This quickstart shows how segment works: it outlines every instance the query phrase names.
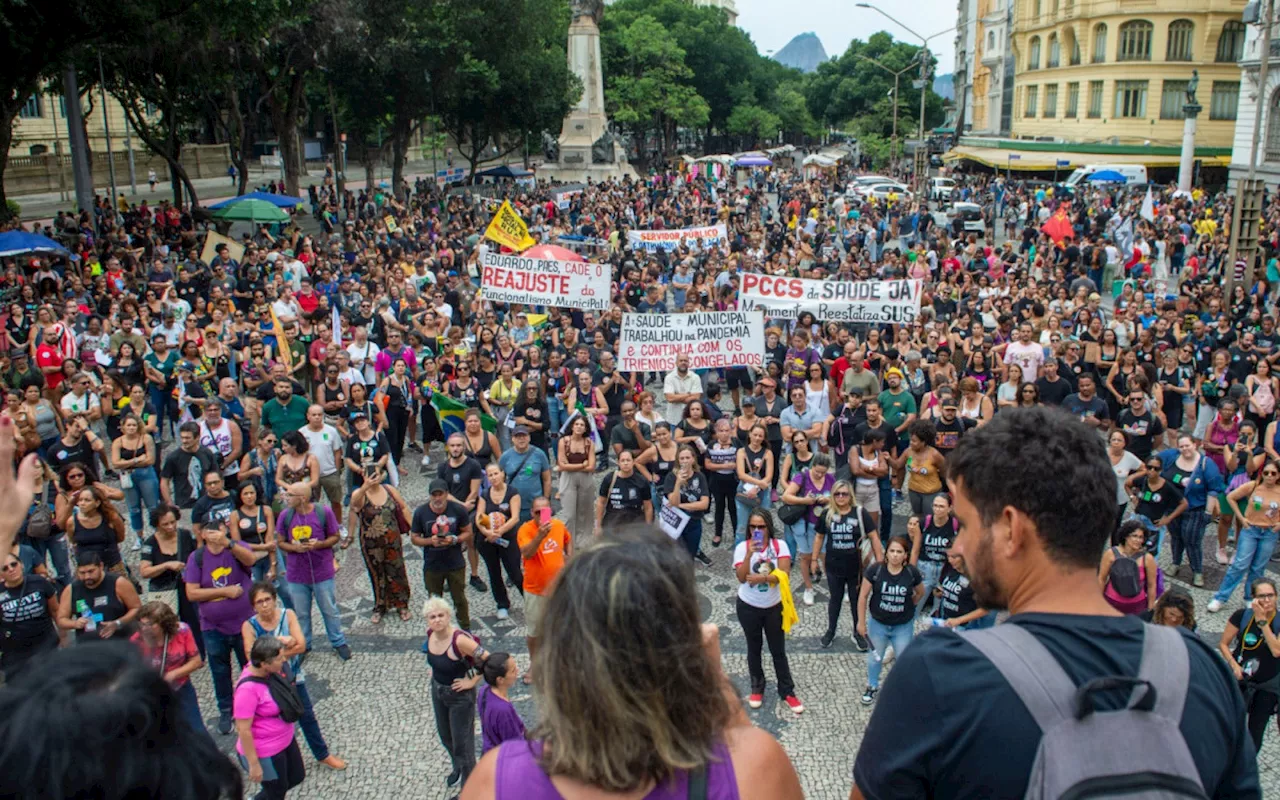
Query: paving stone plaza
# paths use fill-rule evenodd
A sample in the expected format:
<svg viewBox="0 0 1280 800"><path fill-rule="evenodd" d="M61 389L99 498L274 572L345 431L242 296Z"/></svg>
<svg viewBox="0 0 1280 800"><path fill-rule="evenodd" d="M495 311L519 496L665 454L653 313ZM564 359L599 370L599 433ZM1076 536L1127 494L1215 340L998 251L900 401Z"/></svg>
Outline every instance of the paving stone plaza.
<svg viewBox="0 0 1280 800"><path fill-rule="evenodd" d="M437 736L428 691L429 673L420 650L426 626L421 617L405 623L392 613L376 626L370 623L373 594L357 547L339 553L342 564L336 579L343 626L355 657L344 664L328 646L319 612L313 612L313 653L307 660L308 684L319 722L332 751L349 762L348 770L336 773L315 763L303 745L308 778L290 797L383 800L390 798L448 799L457 792L444 786L449 762ZM832 800L849 796L852 764L872 709L858 702L866 680L866 656L852 648L852 621L846 612L835 645L824 651L818 642L826 623L826 592L819 586L816 605L807 608L796 598L800 621L787 638L787 649L799 696L807 710L795 716L778 697L767 651L764 658L767 684L764 707L748 712L755 723L776 736L794 761L807 797ZM705 547L714 565L696 568L703 618L720 626L725 671L744 697L748 688L745 643L733 609L736 589L728 541L720 548ZM517 654L522 670L528 663L521 600L513 594L510 619L499 621L491 593L468 589L473 627L487 648ZM1270 730L1259 760L1265 796L1280 791L1280 731ZM1176 581L1195 597L1200 630L1206 641L1215 643L1234 604L1213 616L1204 611L1211 592ZM435 446L431 468L420 468L415 454L401 488L412 506L426 501L428 477L444 454ZM413 591L412 607L419 612L426 595L421 582L421 553L406 543L406 558ZM207 668L192 676L210 729L217 720ZM536 703L528 686L518 686L511 697L528 725L537 717ZM1206 586L1215 588L1225 568L1206 562ZM214 735L220 745L230 753L236 737ZM894 516L901 528L909 511L903 502Z"/></svg>

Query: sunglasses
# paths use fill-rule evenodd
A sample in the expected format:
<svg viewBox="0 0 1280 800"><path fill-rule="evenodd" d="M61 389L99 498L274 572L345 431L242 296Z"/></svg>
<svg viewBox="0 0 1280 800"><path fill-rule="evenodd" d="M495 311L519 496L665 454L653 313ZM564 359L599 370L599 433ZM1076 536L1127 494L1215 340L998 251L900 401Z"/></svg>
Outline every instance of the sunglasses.
<svg viewBox="0 0 1280 800"><path fill-rule="evenodd" d="M832 497L847 497L851 496L849 492L841 491L839 492L833 492Z"/></svg>
<svg viewBox="0 0 1280 800"><path fill-rule="evenodd" d="M1262 473L1265 477L1267 475L1274 476L1280 476L1280 471L1270 470L1263 470Z"/></svg>
<svg viewBox="0 0 1280 800"><path fill-rule="evenodd" d="M7 571L15 569L20 566L20 562L15 561L7 563L0 565L0 571Z"/></svg>

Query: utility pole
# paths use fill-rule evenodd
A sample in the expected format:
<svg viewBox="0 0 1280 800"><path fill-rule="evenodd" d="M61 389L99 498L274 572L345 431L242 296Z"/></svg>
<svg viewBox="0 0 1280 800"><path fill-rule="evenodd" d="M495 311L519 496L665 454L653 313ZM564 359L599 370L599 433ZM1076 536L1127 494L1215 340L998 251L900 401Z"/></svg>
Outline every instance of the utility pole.
<svg viewBox="0 0 1280 800"><path fill-rule="evenodd" d="M1262 120L1268 109L1268 88L1269 66L1274 14L1274 0L1265 0L1261 25L1261 38L1259 62L1257 101L1254 118L1247 178L1252 181L1256 176L1257 159L1261 135Z"/></svg>
<svg viewBox="0 0 1280 800"><path fill-rule="evenodd" d="M94 207L94 187L87 156L88 146L79 99L78 84L75 68L72 64L66 64L62 72L63 91L67 113L68 139L71 155L77 207L80 212L89 212L91 220L96 226L96 211Z"/></svg>
<svg viewBox="0 0 1280 800"><path fill-rule="evenodd" d="M100 78L100 97L109 172L110 186L110 206L113 223L117 212L117 193L111 137L109 125L109 112L105 90L105 80L100 50L98 56L98 62Z"/></svg>
<svg viewBox="0 0 1280 800"><path fill-rule="evenodd" d="M56 107L51 115L53 120L55 139L55 145L54 149L56 168L57 166L60 198L60 201L65 202L67 198L65 179L65 172L62 160L63 150L61 136L59 131L57 110ZM62 100L64 119L66 116L66 102L64 96Z"/></svg>

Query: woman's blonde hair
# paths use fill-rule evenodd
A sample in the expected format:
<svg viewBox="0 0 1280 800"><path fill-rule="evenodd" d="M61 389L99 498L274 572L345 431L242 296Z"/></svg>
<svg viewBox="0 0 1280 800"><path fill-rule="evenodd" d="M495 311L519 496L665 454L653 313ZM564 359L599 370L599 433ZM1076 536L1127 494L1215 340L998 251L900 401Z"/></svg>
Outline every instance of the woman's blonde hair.
<svg viewBox="0 0 1280 800"><path fill-rule="evenodd" d="M545 743L539 761L546 774L570 777L608 792L627 792L707 764L730 719L730 706L722 690L724 678L719 665L710 660L702 642L701 613L692 564L687 552L651 527L634 526L611 532L585 548L560 572L544 613L533 668L542 716L530 737Z"/></svg>
<svg viewBox="0 0 1280 800"><path fill-rule="evenodd" d="M432 596L424 603L423 610L423 617L429 617L432 613L441 612L448 614L451 623L453 619L453 610L449 603L441 597Z"/></svg>

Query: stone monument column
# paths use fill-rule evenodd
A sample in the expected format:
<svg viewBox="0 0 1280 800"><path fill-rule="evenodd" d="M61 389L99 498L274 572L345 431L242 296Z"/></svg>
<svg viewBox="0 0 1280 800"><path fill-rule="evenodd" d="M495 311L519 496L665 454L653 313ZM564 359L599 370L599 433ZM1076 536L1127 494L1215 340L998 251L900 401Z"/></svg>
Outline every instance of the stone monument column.
<svg viewBox="0 0 1280 800"><path fill-rule="evenodd" d="M1178 178L1178 192L1190 193L1192 187L1194 152L1194 148L1198 114L1203 110L1195 96L1198 85L1198 70L1193 70L1193 76L1186 89L1186 102L1183 106L1184 116L1184 127L1181 147Z"/></svg>

